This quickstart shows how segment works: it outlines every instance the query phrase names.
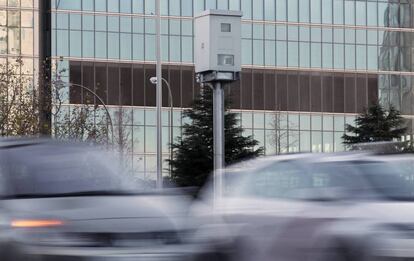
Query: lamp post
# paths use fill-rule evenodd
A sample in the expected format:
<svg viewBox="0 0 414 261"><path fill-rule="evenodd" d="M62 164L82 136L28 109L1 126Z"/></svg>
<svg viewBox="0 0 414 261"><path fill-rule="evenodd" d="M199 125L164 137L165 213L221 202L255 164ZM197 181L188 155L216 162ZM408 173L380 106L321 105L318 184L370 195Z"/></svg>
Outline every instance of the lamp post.
<svg viewBox="0 0 414 261"><path fill-rule="evenodd" d="M162 81L157 81L156 95L157 127L157 176L156 185L157 189L163 189L162 168L162 119L161 121L162 115ZM162 76L161 51L161 21L160 4L160 0L156 0L156 62L156 78L161 80Z"/></svg>
<svg viewBox="0 0 414 261"><path fill-rule="evenodd" d="M169 95L170 113L169 121L170 131L170 156L172 160L173 150L171 145L173 142L173 98L171 89L170 85L167 80L166 81L163 77L162 80L165 84L167 86ZM152 77L151 76L150 81L153 85L157 85L157 77Z"/></svg>
<svg viewBox="0 0 414 261"><path fill-rule="evenodd" d="M71 87L76 87L84 90L90 93L96 97L103 106L105 110L110 124L111 132L111 139L113 144L114 142L114 132L112 119L108 109L105 103L101 97L95 92L89 88L79 84L71 83L66 83L60 80L60 81L57 82L57 84L66 84L70 86Z"/></svg>

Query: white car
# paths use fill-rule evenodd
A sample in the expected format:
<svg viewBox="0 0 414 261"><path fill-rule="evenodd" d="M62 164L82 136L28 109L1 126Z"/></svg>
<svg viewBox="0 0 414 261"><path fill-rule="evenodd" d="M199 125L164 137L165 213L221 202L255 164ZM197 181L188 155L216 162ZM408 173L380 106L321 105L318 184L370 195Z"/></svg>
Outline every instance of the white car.
<svg viewBox="0 0 414 261"><path fill-rule="evenodd" d="M372 153L359 152L338 154L309 154L266 157L242 163L228 168L224 175L224 186L223 197L215 200L212 194L212 183L206 187L202 196L192 208L192 214L199 222L199 228L194 236L194 242L203 242L212 254L200 256L199 260L281 260L285 261L320 260L326 261L341 260L400 260L400 258L414 258L414 166L413 155L395 156L376 155Z"/></svg>

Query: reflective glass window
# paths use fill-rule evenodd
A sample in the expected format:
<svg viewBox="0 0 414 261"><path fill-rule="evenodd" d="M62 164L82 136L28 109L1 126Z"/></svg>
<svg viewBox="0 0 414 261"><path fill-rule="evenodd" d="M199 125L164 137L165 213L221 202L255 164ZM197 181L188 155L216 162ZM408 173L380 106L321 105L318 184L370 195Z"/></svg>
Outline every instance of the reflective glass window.
<svg viewBox="0 0 414 261"><path fill-rule="evenodd" d="M311 22L314 23L321 23L321 0L311 0Z"/></svg>
<svg viewBox="0 0 414 261"><path fill-rule="evenodd" d="M325 68L333 68L333 48L332 44L328 44L324 43L323 45L322 43L322 61L323 59L322 67Z"/></svg>
<svg viewBox="0 0 414 261"><path fill-rule="evenodd" d="M140 14L144 13L144 0L132 0L132 9L133 13Z"/></svg>
<svg viewBox="0 0 414 261"><path fill-rule="evenodd" d="M310 19L310 0L299 0L299 7L300 5L299 12L299 22L309 23Z"/></svg>
<svg viewBox="0 0 414 261"><path fill-rule="evenodd" d="M120 51L121 59L127 60L131 60L132 58L132 38L131 34L127 33L121 33L120 36Z"/></svg>
<svg viewBox="0 0 414 261"><path fill-rule="evenodd" d="M95 32L95 40L96 38L95 47L95 56L98 58L103 58L101 59L107 58L107 34L104 32Z"/></svg>
<svg viewBox="0 0 414 261"><path fill-rule="evenodd" d="M70 56L75 57L81 57L82 55L82 41L79 39L82 39L82 36L81 31L70 31Z"/></svg>
<svg viewBox="0 0 414 261"><path fill-rule="evenodd" d="M145 33L155 34L156 33L155 20L156 19L146 18L145 21Z"/></svg>
<svg viewBox="0 0 414 261"><path fill-rule="evenodd" d="M95 11L104 12L108 11L107 10L106 5L106 0L95 0Z"/></svg>
<svg viewBox="0 0 414 261"><path fill-rule="evenodd" d="M299 29L299 40L302 41L310 41L310 31L309 27L304 26L300 26Z"/></svg>
<svg viewBox="0 0 414 261"><path fill-rule="evenodd" d="M216 0L205 0L206 8L206 10L213 9L217 9L216 2Z"/></svg>
<svg viewBox="0 0 414 261"><path fill-rule="evenodd" d="M288 21L295 22L299 21L298 20L299 7L298 6L298 0L288 0Z"/></svg>
<svg viewBox="0 0 414 261"><path fill-rule="evenodd" d="M276 38L275 31L275 27L276 26L272 25L267 24L266 26L265 24L265 39L271 40L275 40Z"/></svg>
<svg viewBox="0 0 414 261"><path fill-rule="evenodd" d="M311 128L311 118L309 114L301 114L300 117L300 129L303 130L310 130Z"/></svg>
<svg viewBox="0 0 414 261"><path fill-rule="evenodd" d="M344 43L344 29L340 28L334 28L333 31L333 41L336 43Z"/></svg>
<svg viewBox="0 0 414 261"><path fill-rule="evenodd" d="M68 31L66 30L58 30L56 31L57 35L56 43L57 51L57 55L62 56L68 56L69 54L69 42ZM9 41L9 53L16 54L18 54L20 49L19 47L20 45L19 38L20 40L20 33L19 29L9 29L9 33L8 37Z"/></svg>
<svg viewBox="0 0 414 261"><path fill-rule="evenodd" d="M155 15L156 11L155 13L155 0L145 0L144 7L145 5L145 14L151 14Z"/></svg>
<svg viewBox="0 0 414 261"><path fill-rule="evenodd" d="M81 0L60 0L58 6L56 6L56 9L60 9L75 10L81 10Z"/></svg>
<svg viewBox="0 0 414 261"><path fill-rule="evenodd" d="M56 25L57 29L68 29L69 27L69 15L66 13L57 13L56 20ZM17 18L12 18L12 17L10 14L12 12L9 12L9 22L9 26L20 26L20 20L17 11L17 16L12 16L15 17Z"/></svg>
<svg viewBox="0 0 414 261"><path fill-rule="evenodd" d="M264 4L265 20L272 21L276 20L275 19L275 0L264 0Z"/></svg>
<svg viewBox="0 0 414 261"><path fill-rule="evenodd" d="M106 16L104 15L96 15L95 18L95 30L98 31L106 31Z"/></svg>
<svg viewBox="0 0 414 261"><path fill-rule="evenodd" d="M217 4L218 4L217 9L222 10L228 10L229 8L229 4L228 0L220 0L222 1L218 1Z"/></svg>
<svg viewBox="0 0 414 261"><path fill-rule="evenodd" d="M232 10L236 10L236 11L240 10L240 0L229 0L229 9Z"/></svg>
<svg viewBox="0 0 414 261"><path fill-rule="evenodd" d="M82 56L85 57L94 57L94 32L84 31L83 30L82 37Z"/></svg>
<svg viewBox="0 0 414 261"><path fill-rule="evenodd" d="M263 44L263 40L253 40L253 64L256 65L263 65L264 63Z"/></svg>
<svg viewBox="0 0 414 261"><path fill-rule="evenodd" d="M181 48L180 37L178 36L170 36L170 48L169 46L170 54L170 61L178 62L181 61Z"/></svg>
<svg viewBox="0 0 414 261"><path fill-rule="evenodd" d="M254 0L253 11L253 19L258 20L263 20L264 9L263 0Z"/></svg>
<svg viewBox="0 0 414 261"><path fill-rule="evenodd" d="M155 59L155 40L155 36L153 35L146 35L145 38L145 60L150 61L154 61Z"/></svg>
<svg viewBox="0 0 414 261"><path fill-rule="evenodd" d="M120 12L123 13L131 13L132 11L132 0L119 0L120 2Z"/></svg>
<svg viewBox="0 0 414 261"><path fill-rule="evenodd" d="M119 33L108 33L108 58L111 59L119 59Z"/></svg>
<svg viewBox="0 0 414 261"><path fill-rule="evenodd" d="M160 0L160 11L162 16L168 16L168 0Z"/></svg>
<svg viewBox="0 0 414 261"><path fill-rule="evenodd" d="M321 44L319 43L311 43L311 67L316 68L320 68L321 66Z"/></svg>
<svg viewBox="0 0 414 261"><path fill-rule="evenodd" d="M108 31L117 32L119 32L119 16L108 16Z"/></svg>
<svg viewBox="0 0 414 261"><path fill-rule="evenodd" d="M330 152L334 152L334 133L332 132L323 132L323 152L329 153Z"/></svg>
<svg viewBox="0 0 414 261"><path fill-rule="evenodd" d="M246 19L251 19L252 17L252 0L241 0L241 10L243 13L243 18Z"/></svg>
<svg viewBox="0 0 414 261"><path fill-rule="evenodd" d="M169 25L170 31L169 31L171 35L180 35L181 33L181 25L180 20L172 20L174 19L170 20L170 24Z"/></svg>
<svg viewBox="0 0 414 261"><path fill-rule="evenodd" d="M362 25L362 26L367 24L367 3L363 1L356 1L355 4L356 4L355 8L356 12L355 14L356 18L356 25Z"/></svg>
<svg viewBox="0 0 414 261"><path fill-rule="evenodd" d="M276 52L275 47L276 49L275 41L265 41L265 65L272 66L276 65L275 64L275 60Z"/></svg>
<svg viewBox="0 0 414 261"><path fill-rule="evenodd" d="M287 15L287 5L286 1L288 0L276 0L276 20L279 21L286 21Z"/></svg>
<svg viewBox="0 0 414 261"><path fill-rule="evenodd" d="M144 36L141 34L134 34L133 37L133 59L143 61L144 59Z"/></svg>
<svg viewBox="0 0 414 261"><path fill-rule="evenodd" d="M370 70L377 70L378 68L378 51L377 46L367 46L367 69Z"/></svg>
<svg viewBox="0 0 414 261"><path fill-rule="evenodd" d="M94 9L94 1L92 0L83 0L82 3L82 9L86 11L93 11Z"/></svg>
<svg viewBox="0 0 414 261"><path fill-rule="evenodd" d="M0 26L6 26L7 24L7 11L5 10L0 10Z"/></svg>
<svg viewBox="0 0 414 261"><path fill-rule="evenodd" d="M367 2L367 25L370 26L377 26L377 20L378 12L376 11L377 9L377 2Z"/></svg>
<svg viewBox="0 0 414 261"><path fill-rule="evenodd" d="M309 152L310 150L311 141L310 132L308 131L300 131L300 150L303 152Z"/></svg>
<svg viewBox="0 0 414 261"><path fill-rule="evenodd" d="M263 24L253 24L253 38L256 39L263 39Z"/></svg>
<svg viewBox="0 0 414 261"><path fill-rule="evenodd" d="M94 16L92 15L82 15L82 26L83 30L89 30L93 31L94 29Z"/></svg>
<svg viewBox="0 0 414 261"><path fill-rule="evenodd" d="M0 27L0 54L6 54L7 52L7 29L4 27Z"/></svg>
<svg viewBox="0 0 414 261"><path fill-rule="evenodd" d="M70 14L70 29L73 30L81 30L82 22L81 15L79 14ZM106 22L105 25L106 27Z"/></svg>
<svg viewBox="0 0 414 261"><path fill-rule="evenodd" d="M299 47L298 42L288 42L288 66L295 67L297 67L299 64L299 56L298 58L299 52Z"/></svg>
<svg viewBox="0 0 414 261"><path fill-rule="evenodd" d="M331 0L322 0L322 23L329 24L330 24L333 22L332 15L333 5L333 1Z"/></svg>
<svg viewBox="0 0 414 261"><path fill-rule="evenodd" d="M108 8L108 12L119 12L119 0L107 0ZM123 1L130 2L130 0L121 0ZM124 3L123 4L124 6Z"/></svg>
<svg viewBox="0 0 414 261"><path fill-rule="evenodd" d="M181 11L181 15L184 16L192 16L193 14L192 9L193 11L193 1L191 0L182 0Z"/></svg>
<svg viewBox="0 0 414 261"><path fill-rule="evenodd" d="M322 152L322 132L316 131L312 131L312 152L317 153Z"/></svg>
<svg viewBox="0 0 414 261"><path fill-rule="evenodd" d="M367 66L367 47L364 45L357 45L356 48L356 69L362 70L366 70Z"/></svg>
<svg viewBox="0 0 414 261"><path fill-rule="evenodd" d="M170 0L169 3L169 15L174 16L180 16L181 13L179 12L181 11L180 0Z"/></svg>
<svg viewBox="0 0 414 261"><path fill-rule="evenodd" d="M194 0L194 14L195 16L202 12L204 10L205 10L204 4L204 0Z"/></svg>
<svg viewBox="0 0 414 261"><path fill-rule="evenodd" d="M346 44L345 47L345 69L355 69L355 45Z"/></svg>
<svg viewBox="0 0 414 261"><path fill-rule="evenodd" d="M356 43L356 33L354 29L345 29L345 43L354 44Z"/></svg>
<svg viewBox="0 0 414 261"><path fill-rule="evenodd" d="M377 31L375 30L368 30L367 33L367 43L371 45L377 45L378 37Z"/></svg>
<svg viewBox="0 0 414 261"><path fill-rule="evenodd" d="M252 40L250 40L242 39L242 63L245 64L252 64Z"/></svg>
<svg viewBox="0 0 414 261"><path fill-rule="evenodd" d="M21 7L33 7L33 0L21 0ZM0 0L0 4L1 6L1 2Z"/></svg>
<svg viewBox="0 0 414 261"><path fill-rule="evenodd" d="M356 43L359 44L366 44L367 42L367 30L363 29L364 30L356 30Z"/></svg>
<svg viewBox="0 0 414 261"><path fill-rule="evenodd" d="M131 17L127 17L123 16L121 17L120 18L120 30L121 32L130 33L132 29L132 24Z"/></svg>
<svg viewBox="0 0 414 261"><path fill-rule="evenodd" d="M276 25L276 39L279 40L286 40L287 38L287 32L286 25Z"/></svg>
<svg viewBox="0 0 414 261"><path fill-rule="evenodd" d="M182 19L181 24L182 35L191 36L193 35L193 24L191 20L183 20Z"/></svg>
<svg viewBox="0 0 414 261"><path fill-rule="evenodd" d="M389 26L388 25L388 10L387 12L388 7L388 3L386 3L378 2L378 26L383 27Z"/></svg>
<svg viewBox="0 0 414 261"><path fill-rule="evenodd" d="M334 68L337 69L343 69L344 67L344 45L342 44L334 44Z"/></svg>
<svg viewBox="0 0 414 261"><path fill-rule="evenodd" d="M302 67L309 68L310 66L310 43L306 42L300 42L299 50L300 52L300 57L299 55L300 62L300 66Z"/></svg>
<svg viewBox="0 0 414 261"><path fill-rule="evenodd" d="M321 42L322 40L322 31L320 27L311 27L311 41L314 42Z"/></svg>
<svg viewBox="0 0 414 261"><path fill-rule="evenodd" d="M355 25L355 1L345 1L344 4L345 20L345 24L348 25Z"/></svg>
<svg viewBox="0 0 414 261"><path fill-rule="evenodd" d="M333 0L333 18L334 24L344 24L344 0Z"/></svg>
<svg viewBox="0 0 414 261"><path fill-rule="evenodd" d="M248 23L242 23L242 28L241 28L242 30L241 35L242 33L242 38L252 38L252 24L250 23L246 24Z"/></svg>
<svg viewBox="0 0 414 261"><path fill-rule="evenodd" d="M33 54L33 43L34 39L33 34L33 29L31 28L22 28L21 31L21 53L24 55L28 55L32 56ZM32 67L30 71L33 72L33 68ZM32 61L31 58L30 61Z"/></svg>
<svg viewBox="0 0 414 261"><path fill-rule="evenodd" d="M333 33L332 28L323 28L322 31L322 42L328 43L332 43Z"/></svg>
<svg viewBox="0 0 414 261"><path fill-rule="evenodd" d="M283 41L277 41L276 44L276 60L277 66L287 66L287 43Z"/></svg>
<svg viewBox="0 0 414 261"><path fill-rule="evenodd" d="M133 20L133 32L136 33L144 33L144 19L139 17L134 17Z"/></svg>
<svg viewBox="0 0 414 261"><path fill-rule="evenodd" d="M187 37L183 36L182 39L182 61L185 62L193 62L193 38L191 37Z"/></svg>
<svg viewBox="0 0 414 261"><path fill-rule="evenodd" d="M299 28L296 26L288 26L288 40L293 41L298 41L299 37Z"/></svg>

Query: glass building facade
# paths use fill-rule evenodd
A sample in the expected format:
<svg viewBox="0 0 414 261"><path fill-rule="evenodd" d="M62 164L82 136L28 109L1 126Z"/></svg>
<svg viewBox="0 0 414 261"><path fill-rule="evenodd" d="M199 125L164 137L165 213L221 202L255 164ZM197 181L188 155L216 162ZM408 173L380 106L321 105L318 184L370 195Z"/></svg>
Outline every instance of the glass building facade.
<svg viewBox="0 0 414 261"><path fill-rule="evenodd" d="M341 138L346 123L352 123L356 116L371 102L379 100L386 106L390 104L401 110L410 123L414 113L414 13L414 2L409 0L174 0L161 0L163 77L171 84L174 109L172 124L169 119L168 91L164 89L163 147L165 160L169 158L170 133L174 137L180 137L183 121L181 113L201 90L194 77L194 32L193 17L205 9L220 9L241 10L244 15L242 19L242 68L241 80L232 84L226 90L232 102L232 110L238 114L246 135L253 135L265 148L266 154L303 151L328 152L344 150ZM123 124L130 138L131 154L130 163L138 175L151 178L156 174L155 88L148 80L155 75L155 0L52 0L52 54L56 70L64 70L62 80L93 88L114 112L121 106L129 118ZM25 6L28 0L10 0L7 8L4 0L0 0L0 43L0 57L17 55L15 47L17 40L21 53L36 58L36 48L23 51L23 32L33 30L33 26L27 26L23 12L32 12L36 17L36 4ZM82 92L67 89L64 103L68 108L82 102ZM18 12L22 19L17 23L13 12ZM21 37L16 38L16 29ZM17 7L9 4L19 3Z"/></svg>
<svg viewBox="0 0 414 261"><path fill-rule="evenodd" d="M19 72L23 77L27 77L33 80L38 67L39 44L38 37L38 32L39 28L38 23L38 0L0 0L0 63L4 64L9 63L15 63L17 58L22 58L23 65Z"/></svg>

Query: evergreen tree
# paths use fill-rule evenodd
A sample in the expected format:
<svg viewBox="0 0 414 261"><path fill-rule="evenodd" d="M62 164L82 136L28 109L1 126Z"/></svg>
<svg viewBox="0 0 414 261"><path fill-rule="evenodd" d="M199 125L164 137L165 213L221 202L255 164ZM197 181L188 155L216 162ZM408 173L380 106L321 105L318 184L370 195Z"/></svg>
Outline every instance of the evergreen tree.
<svg viewBox="0 0 414 261"><path fill-rule="evenodd" d="M183 113L183 117L189 119L191 122L183 125L183 136L172 145L174 151L173 159L169 161L171 168L171 179L179 186L194 186L199 187L203 185L213 169L214 162L213 143L213 91L209 88L205 88L197 99L193 103L192 107ZM241 160L255 157L262 154L264 148L257 148L258 142L251 137L246 137L242 136L243 128L239 127L237 115L228 111L230 104L226 98L225 109L225 160L226 164L231 164Z"/></svg>
<svg viewBox="0 0 414 261"><path fill-rule="evenodd" d="M355 126L347 124L346 127L346 131L352 135L343 134L344 145L351 146L352 144L385 141L391 141L395 139L399 139L407 132L407 128L403 127L405 121L398 110L391 106L387 112L379 103L375 103L355 119Z"/></svg>

